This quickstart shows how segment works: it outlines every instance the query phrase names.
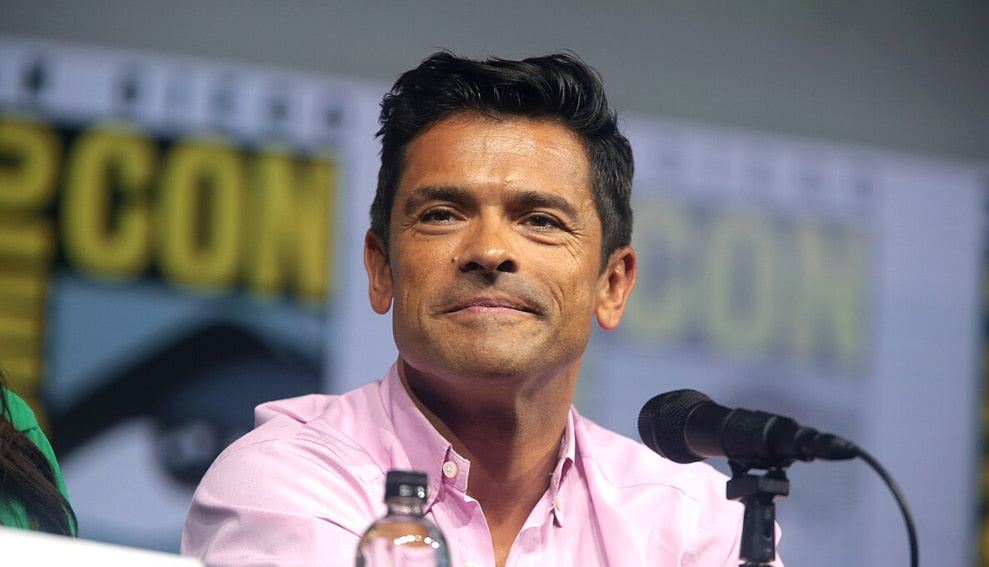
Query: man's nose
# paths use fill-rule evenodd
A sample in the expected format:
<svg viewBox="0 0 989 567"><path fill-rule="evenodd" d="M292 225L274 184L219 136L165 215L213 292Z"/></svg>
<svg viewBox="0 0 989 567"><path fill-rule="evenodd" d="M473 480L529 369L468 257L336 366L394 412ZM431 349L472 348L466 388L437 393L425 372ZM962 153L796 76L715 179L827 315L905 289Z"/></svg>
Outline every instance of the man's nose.
<svg viewBox="0 0 989 567"><path fill-rule="evenodd" d="M507 223L491 220L478 220L472 230L468 231L457 259L460 270L464 272L477 271L488 273L502 272L513 273L519 269L517 259L511 248L512 229Z"/></svg>

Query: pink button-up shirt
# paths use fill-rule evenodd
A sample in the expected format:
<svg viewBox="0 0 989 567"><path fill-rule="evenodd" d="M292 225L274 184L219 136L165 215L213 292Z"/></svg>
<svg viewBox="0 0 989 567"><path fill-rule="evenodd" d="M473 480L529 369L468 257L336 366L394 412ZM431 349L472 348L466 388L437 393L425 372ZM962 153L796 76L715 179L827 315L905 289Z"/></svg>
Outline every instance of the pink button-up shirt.
<svg viewBox="0 0 989 567"><path fill-rule="evenodd" d="M215 566L290 565L353 566L358 539L365 529L385 512L383 497L385 473L392 468L426 471L429 478L428 516L446 536L454 567L494 566L494 553L485 519L478 502L467 494L470 462L458 454L416 408L392 366L385 378L341 396L312 395L263 404L256 409L256 428L225 450L210 468L195 493L182 537L182 551ZM572 409L549 489L531 513L511 549L507 566L737 567L743 506L725 499L725 477L706 464L678 465L661 457L639 443L599 427Z"/></svg>

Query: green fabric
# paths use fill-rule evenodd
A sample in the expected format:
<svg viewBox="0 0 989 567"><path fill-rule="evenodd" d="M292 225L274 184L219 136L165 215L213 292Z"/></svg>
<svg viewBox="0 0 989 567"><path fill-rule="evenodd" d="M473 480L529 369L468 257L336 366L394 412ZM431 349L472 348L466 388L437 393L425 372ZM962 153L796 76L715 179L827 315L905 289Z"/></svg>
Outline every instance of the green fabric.
<svg viewBox="0 0 989 567"><path fill-rule="evenodd" d="M31 440L40 450L50 463L59 489L68 502L68 495L62 474L51 445L41 428L33 411L25 401L9 390L3 389L7 399L11 422ZM12 501L0 506L0 523L9 527L30 528L30 522L22 502ZM76 535L74 526L72 535Z"/></svg>

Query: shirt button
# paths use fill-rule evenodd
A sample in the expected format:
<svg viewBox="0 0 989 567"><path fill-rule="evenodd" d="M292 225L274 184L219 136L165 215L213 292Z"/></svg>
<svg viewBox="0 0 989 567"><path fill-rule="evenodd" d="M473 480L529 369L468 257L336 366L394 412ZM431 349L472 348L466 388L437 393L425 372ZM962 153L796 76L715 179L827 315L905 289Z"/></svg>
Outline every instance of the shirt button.
<svg viewBox="0 0 989 567"><path fill-rule="evenodd" d="M481 566L477 563L472 561L470 561L466 563L465 562L464 567L479 567Z"/></svg>
<svg viewBox="0 0 989 567"><path fill-rule="evenodd" d="M562 503L560 498L559 497L555 497L553 503L555 510L559 512L562 511Z"/></svg>
<svg viewBox="0 0 989 567"><path fill-rule="evenodd" d="M447 478L451 479L457 476L458 472L457 464L451 461L448 461L443 464L442 469L443 473Z"/></svg>

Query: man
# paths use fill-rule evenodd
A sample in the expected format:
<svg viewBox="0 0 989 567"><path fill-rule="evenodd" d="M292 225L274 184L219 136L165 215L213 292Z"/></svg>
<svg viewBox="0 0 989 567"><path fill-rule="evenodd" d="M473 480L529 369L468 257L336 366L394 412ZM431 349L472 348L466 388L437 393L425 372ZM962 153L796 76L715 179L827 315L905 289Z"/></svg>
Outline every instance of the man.
<svg viewBox="0 0 989 567"><path fill-rule="evenodd" d="M505 566L522 565L737 566L742 506L725 499L725 478L704 464L678 465L581 417L571 405L581 360L595 319L604 330L617 327L636 280L636 255L630 246L632 155L595 73L572 55L559 55L516 61L470 61L439 52L402 76L382 102L382 164L364 253L372 308L381 315L391 310L399 359L384 378L342 396L311 396L261 405L257 411L258 427L223 453L206 475L195 496L183 535L183 551L214 565L351 565L359 536L383 511L383 480L388 469L417 469L429 474L427 513L447 537L455 566Z"/></svg>

